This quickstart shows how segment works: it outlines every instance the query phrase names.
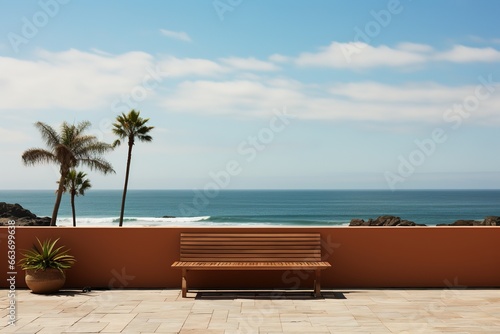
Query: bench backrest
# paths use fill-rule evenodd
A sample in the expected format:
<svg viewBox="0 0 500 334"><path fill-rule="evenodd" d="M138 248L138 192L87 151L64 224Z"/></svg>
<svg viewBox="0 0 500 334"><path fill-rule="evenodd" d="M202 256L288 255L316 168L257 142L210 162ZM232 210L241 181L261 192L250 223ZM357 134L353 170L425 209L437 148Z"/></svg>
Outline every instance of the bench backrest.
<svg viewBox="0 0 500 334"><path fill-rule="evenodd" d="M181 233L180 246L180 261L193 261L202 262L215 261L256 262L276 261L293 262L321 261L321 244L320 233L264 233L260 234L254 233L243 233L239 234L229 233Z"/></svg>

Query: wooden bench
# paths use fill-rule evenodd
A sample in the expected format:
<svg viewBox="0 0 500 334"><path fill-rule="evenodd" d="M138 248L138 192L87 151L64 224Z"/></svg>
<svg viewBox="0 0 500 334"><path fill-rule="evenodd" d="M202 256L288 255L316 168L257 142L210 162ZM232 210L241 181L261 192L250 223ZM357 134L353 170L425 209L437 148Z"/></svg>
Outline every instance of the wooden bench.
<svg viewBox="0 0 500 334"><path fill-rule="evenodd" d="M329 263L321 260L321 244L320 233L244 233L240 234L230 233L181 233L180 240L180 260L173 263L171 267L182 269L182 297L186 297L188 291L187 272L193 270L311 270L315 271L314 296L320 297L321 281L321 270L331 267Z"/></svg>

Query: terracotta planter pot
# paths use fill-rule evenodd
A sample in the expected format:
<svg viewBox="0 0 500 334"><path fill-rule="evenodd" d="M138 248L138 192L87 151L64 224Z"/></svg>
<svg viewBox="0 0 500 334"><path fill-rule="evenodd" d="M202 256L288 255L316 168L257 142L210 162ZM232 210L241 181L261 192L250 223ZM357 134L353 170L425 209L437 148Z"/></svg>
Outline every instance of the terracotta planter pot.
<svg viewBox="0 0 500 334"><path fill-rule="evenodd" d="M65 274L57 269L48 269L44 270L26 270L25 281L27 285L32 291L33 293L40 294L47 294L54 293L58 291L62 288L65 282Z"/></svg>

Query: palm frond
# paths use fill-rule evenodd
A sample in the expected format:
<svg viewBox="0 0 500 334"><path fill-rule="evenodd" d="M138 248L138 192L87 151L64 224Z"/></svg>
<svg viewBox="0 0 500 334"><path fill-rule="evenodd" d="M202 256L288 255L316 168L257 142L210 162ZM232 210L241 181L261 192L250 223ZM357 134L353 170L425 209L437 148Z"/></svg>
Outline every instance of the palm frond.
<svg viewBox="0 0 500 334"><path fill-rule="evenodd" d="M91 127L91 122L89 121L82 121L78 123L76 127L76 135L77 137L81 136L81 134Z"/></svg>
<svg viewBox="0 0 500 334"><path fill-rule="evenodd" d="M154 139L149 135L138 135L137 138L139 141L146 142L150 142Z"/></svg>
<svg viewBox="0 0 500 334"><path fill-rule="evenodd" d="M155 127L151 126L144 126L149 120L149 118L140 118L140 112L133 109L127 114L123 113L116 118L116 123L113 124L113 133L121 139L129 138L129 140L133 143L134 139L136 136L138 140L147 142L152 141L152 137L148 133Z"/></svg>
<svg viewBox="0 0 500 334"><path fill-rule="evenodd" d="M85 146L80 147L76 152L75 150L75 154L80 157L89 157L95 155L101 155L105 153L109 152L113 150L113 145L95 140L91 141L88 141Z"/></svg>
<svg viewBox="0 0 500 334"><path fill-rule="evenodd" d="M87 174L81 171L77 172L75 169L71 169L67 175L64 183L63 192L68 192L72 195L78 196L79 195L84 195L86 190L90 189L92 186L90 180L86 178Z"/></svg>
<svg viewBox="0 0 500 334"><path fill-rule="evenodd" d="M88 158L80 159L80 163L88 167L92 170L96 170L103 173L103 174L116 173L111 164L105 160L101 158L95 157L91 158Z"/></svg>
<svg viewBox="0 0 500 334"><path fill-rule="evenodd" d="M59 165L60 174L61 174L59 187L52 217L51 224L54 225L57 219L57 215L62 193L68 189L65 179L70 170L76 167L81 163L106 174L114 171L110 163L103 159L101 155L113 149L112 145L101 142L94 136L84 134L90 128L91 123L87 121L82 121L76 125L63 122L60 127L60 132L58 133L50 126L42 122L37 122L35 125L40 132L43 139L47 145L48 149L46 150L36 148L25 151L22 156L23 162L27 165L34 165L38 163L55 163Z"/></svg>
<svg viewBox="0 0 500 334"><path fill-rule="evenodd" d="M113 147L113 149L121 145L121 141L118 139L114 141L112 145Z"/></svg>
<svg viewBox="0 0 500 334"><path fill-rule="evenodd" d="M43 149L39 148L33 148L25 151L22 155L22 159L24 164L28 166L30 166L41 163L52 163L57 162L57 158L56 157L53 153Z"/></svg>
<svg viewBox="0 0 500 334"><path fill-rule="evenodd" d="M43 139L48 147L53 148L59 144L60 142L60 137L58 133L49 125L45 123L41 122L37 122L36 121L35 126L39 131Z"/></svg>

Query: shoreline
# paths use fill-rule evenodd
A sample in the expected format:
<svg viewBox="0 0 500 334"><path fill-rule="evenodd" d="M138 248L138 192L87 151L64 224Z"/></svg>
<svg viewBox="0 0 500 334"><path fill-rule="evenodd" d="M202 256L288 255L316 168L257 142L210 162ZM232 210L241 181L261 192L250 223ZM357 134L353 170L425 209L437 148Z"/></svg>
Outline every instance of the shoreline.
<svg viewBox="0 0 500 334"><path fill-rule="evenodd" d="M398 224L382 223L385 221L394 221L409 222L396 216L382 216L375 219L352 219L351 222L310 222L306 223L302 222L242 222L218 222L210 221L210 216L202 217L173 217L169 218L153 217L125 217L123 227L202 227L206 228L215 227L288 227L306 228L309 227L313 228L322 227L349 227L353 228L368 227L410 227L414 228L423 227L442 227L475 226L479 227L490 226L500 226L500 217L488 217L495 223L490 223L484 224L484 219L470 220L460 220L446 224L439 223L437 224ZM77 217L77 227L118 227L118 217ZM60 217L57 222L56 227L73 227L72 217ZM28 219L24 217L12 217L8 218L0 218L0 225L6 225L8 220L14 220L17 222L23 222ZM20 224L16 226L49 226L47 222L45 225L29 224ZM50 222L50 217L44 217L44 219ZM380 217L385 217L385 220L379 221Z"/></svg>
<svg viewBox="0 0 500 334"><path fill-rule="evenodd" d="M333 227L337 226L360 227L397 227L450 226L500 226L500 216L488 216L483 219L467 220L457 220L451 223L421 224L392 215L382 215L374 219L370 218L367 220L356 218L351 219L349 223L345 221L337 222L329 219L324 221L299 219L295 217L286 218L282 216L278 220L268 221L264 218L260 221L256 221L254 216L240 216L239 221L233 217L218 217L206 216L184 217L165 216L161 217L125 217L124 225L141 227L164 226L182 226L186 227L195 226L215 227L213 226L232 227L244 226L251 227L277 226L286 227ZM50 226L50 217L39 217L20 205L0 202L0 225L9 225L12 220L16 221L16 226ZM115 216L109 217L80 217L76 221L76 226L108 226L113 227L118 225L119 218ZM58 218L56 226L64 226L73 227L73 221L72 217L63 216Z"/></svg>
<svg viewBox="0 0 500 334"><path fill-rule="evenodd" d="M442 224L449 225L461 220L463 224L480 225L484 218L490 216L499 216L500 191L488 190L473 190L461 191L435 190L431 191L417 190L392 192L375 190L368 191L348 190L308 190L304 191L286 190L226 190L209 199L198 198L192 190L132 190L127 198L124 224L138 226L312 226L350 226L354 219L360 225L414 225L436 226ZM77 226L117 226L120 209L121 190L96 190L78 198L76 205ZM51 215L54 203L54 191L38 190L34 192L19 190L17 191L0 191L0 201L20 204L39 216ZM58 216L58 225L72 225L71 216L71 208L68 196L64 196ZM374 222L385 215L400 217L393 222Z"/></svg>

